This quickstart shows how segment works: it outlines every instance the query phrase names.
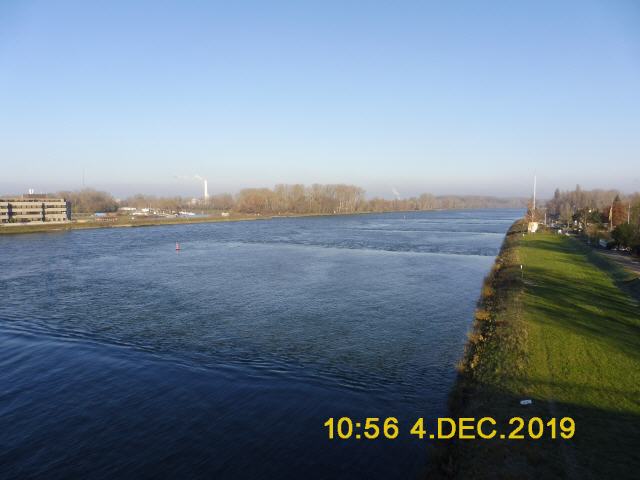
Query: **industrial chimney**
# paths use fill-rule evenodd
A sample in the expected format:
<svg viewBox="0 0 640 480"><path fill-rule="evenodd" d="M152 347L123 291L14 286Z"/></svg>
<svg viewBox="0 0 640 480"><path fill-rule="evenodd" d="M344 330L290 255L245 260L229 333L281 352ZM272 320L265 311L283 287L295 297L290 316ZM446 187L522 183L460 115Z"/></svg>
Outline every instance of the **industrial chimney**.
<svg viewBox="0 0 640 480"><path fill-rule="evenodd" d="M204 198L205 202L207 201L209 197L208 190L208 183L206 179L205 179L203 183L204 183Z"/></svg>

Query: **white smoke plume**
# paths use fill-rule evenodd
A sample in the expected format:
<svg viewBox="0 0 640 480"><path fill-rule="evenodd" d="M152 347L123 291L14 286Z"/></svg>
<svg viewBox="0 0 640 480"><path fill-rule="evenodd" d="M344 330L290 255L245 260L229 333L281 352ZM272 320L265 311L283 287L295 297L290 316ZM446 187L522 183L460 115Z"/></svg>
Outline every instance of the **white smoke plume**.
<svg viewBox="0 0 640 480"><path fill-rule="evenodd" d="M192 176L190 175L174 175L173 178L180 180L186 181L191 180L205 181L205 178L204 178L198 174L196 174Z"/></svg>

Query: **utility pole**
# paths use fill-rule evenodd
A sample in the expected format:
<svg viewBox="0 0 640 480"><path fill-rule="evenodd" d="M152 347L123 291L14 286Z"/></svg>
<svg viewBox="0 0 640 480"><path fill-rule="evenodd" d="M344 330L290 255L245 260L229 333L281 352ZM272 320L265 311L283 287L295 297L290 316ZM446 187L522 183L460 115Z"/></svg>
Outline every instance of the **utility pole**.
<svg viewBox="0 0 640 480"><path fill-rule="evenodd" d="M630 224L630 202L628 205L628 214L627 223Z"/></svg>
<svg viewBox="0 0 640 480"><path fill-rule="evenodd" d="M613 229L613 215L612 211L613 203L610 207L609 218L609 231L611 232Z"/></svg>

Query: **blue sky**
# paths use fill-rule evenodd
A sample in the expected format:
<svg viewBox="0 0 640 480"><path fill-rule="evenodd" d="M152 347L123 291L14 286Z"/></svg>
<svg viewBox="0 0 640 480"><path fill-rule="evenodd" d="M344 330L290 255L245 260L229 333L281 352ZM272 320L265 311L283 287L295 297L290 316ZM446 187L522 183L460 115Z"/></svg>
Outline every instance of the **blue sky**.
<svg viewBox="0 0 640 480"><path fill-rule="evenodd" d="M193 175L207 177L213 192L280 183L355 183L373 193L391 197L394 186L404 197L421 192L528 195L534 170L542 193L576 185L640 191L640 3L635 1L427 2L338 2L86 1L1 1L0 6L0 193L81 188L83 170L86 185L123 195L136 192L195 195L201 190Z"/></svg>

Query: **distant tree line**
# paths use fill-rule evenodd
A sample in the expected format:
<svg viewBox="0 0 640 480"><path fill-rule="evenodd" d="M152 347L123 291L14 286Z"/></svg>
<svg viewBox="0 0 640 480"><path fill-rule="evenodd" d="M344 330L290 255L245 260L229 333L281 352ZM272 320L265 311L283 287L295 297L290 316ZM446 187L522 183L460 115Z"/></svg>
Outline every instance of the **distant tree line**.
<svg viewBox="0 0 640 480"><path fill-rule="evenodd" d="M303 186L299 184L289 185L280 184L272 189L265 188L241 190L235 198L234 209L241 212L267 214L297 213L302 214L338 214L364 212L380 212L478 208L523 208L526 204L526 198L501 198L485 196L436 196L426 193L419 196L405 199L386 199L378 197L367 199L362 188L352 185L336 184Z"/></svg>
<svg viewBox="0 0 640 480"><path fill-rule="evenodd" d="M188 209L202 211L233 211L241 213L267 215L292 214L343 214L365 212L419 211L420 210L486 208L525 208L526 198L503 198L488 196L433 195L428 193L404 199L366 198L364 190L358 186L343 184L315 184L308 186L300 184L279 184L272 188L247 188L240 191L235 195L224 193L210 196L206 203L201 199L196 200L179 196L161 197L139 194L117 201L110 193L87 189L76 191L63 191L56 194L71 201L73 213L115 212L119 207L149 208L166 211L180 211Z"/></svg>
<svg viewBox="0 0 640 480"><path fill-rule="evenodd" d="M234 208L241 212L248 213L271 214L289 213L306 214L314 213L325 214L333 214L352 213L367 210L367 203L364 190L357 186L340 184L332 185L326 185L314 184L308 187L300 184L289 185L279 184L272 189L266 188L250 188L241 190L236 197Z"/></svg>
<svg viewBox="0 0 640 480"><path fill-rule="evenodd" d="M84 189L79 191L62 191L55 194L55 196L64 198L71 202L72 213L116 212L119 206L118 203L110 193L89 189Z"/></svg>

